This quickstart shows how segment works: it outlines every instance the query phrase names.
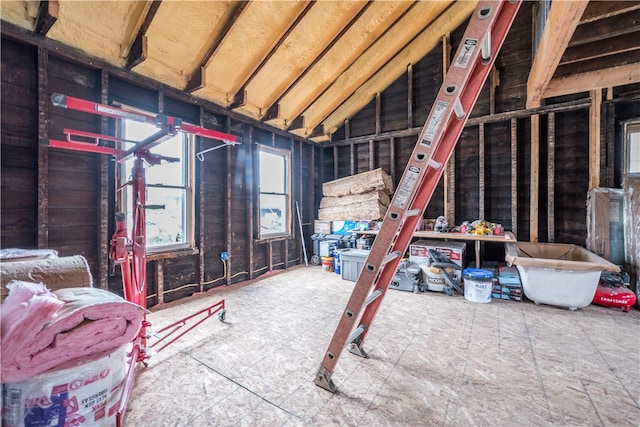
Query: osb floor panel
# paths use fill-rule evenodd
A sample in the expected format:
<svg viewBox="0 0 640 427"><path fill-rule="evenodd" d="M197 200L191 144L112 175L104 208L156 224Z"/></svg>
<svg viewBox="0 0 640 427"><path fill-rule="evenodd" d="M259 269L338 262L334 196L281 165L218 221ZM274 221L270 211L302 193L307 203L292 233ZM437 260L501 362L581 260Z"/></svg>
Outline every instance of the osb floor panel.
<svg viewBox="0 0 640 427"><path fill-rule="evenodd" d="M480 304L438 293L414 293L390 290L385 298L365 342L368 360L343 351L332 378L339 388L335 395L313 384L313 378L355 284L317 267L299 267L251 283L219 288L152 312L148 317L157 329L224 298L228 309L224 324L213 317L152 358L148 367L139 369L125 421L127 426L501 426L563 426L567 425L640 426L640 311L633 309L629 312L592 305L575 311L525 302L494 301Z"/></svg>

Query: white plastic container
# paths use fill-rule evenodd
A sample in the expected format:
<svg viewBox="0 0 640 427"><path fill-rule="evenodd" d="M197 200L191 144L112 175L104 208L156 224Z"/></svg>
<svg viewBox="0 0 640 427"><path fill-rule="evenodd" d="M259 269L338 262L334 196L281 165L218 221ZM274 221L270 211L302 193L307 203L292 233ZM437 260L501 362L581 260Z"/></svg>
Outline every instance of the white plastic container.
<svg viewBox="0 0 640 427"><path fill-rule="evenodd" d="M477 303L487 303L491 302L491 295L493 287L493 273L487 270L471 268L468 268L463 271L464 287L464 295L466 300Z"/></svg>
<svg viewBox="0 0 640 427"><path fill-rule="evenodd" d="M602 270L619 272L618 266L579 246L570 244L517 242L506 244L506 261L516 266L521 277L524 293L527 298L537 304L547 304L567 308L571 310L588 306L593 300Z"/></svg>

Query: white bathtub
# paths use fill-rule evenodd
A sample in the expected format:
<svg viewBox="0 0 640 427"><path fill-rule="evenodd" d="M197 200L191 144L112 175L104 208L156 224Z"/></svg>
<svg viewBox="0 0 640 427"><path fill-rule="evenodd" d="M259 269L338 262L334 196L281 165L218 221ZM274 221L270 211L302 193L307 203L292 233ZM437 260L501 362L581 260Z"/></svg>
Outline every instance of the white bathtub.
<svg viewBox="0 0 640 427"><path fill-rule="evenodd" d="M619 267L582 247L570 244L514 242L506 244L506 252L505 256L507 263L516 266L520 274L524 293L527 298L537 304L546 304L563 307L573 310L588 306L592 301L596 291L601 272L605 270L619 272Z"/></svg>

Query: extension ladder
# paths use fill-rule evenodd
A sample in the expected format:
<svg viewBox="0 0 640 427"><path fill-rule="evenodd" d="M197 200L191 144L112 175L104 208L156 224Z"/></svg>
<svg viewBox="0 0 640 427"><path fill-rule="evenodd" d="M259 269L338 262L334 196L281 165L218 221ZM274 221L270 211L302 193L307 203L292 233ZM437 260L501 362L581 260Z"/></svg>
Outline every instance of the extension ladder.
<svg viewBox="0 0 640 427"><path fill-rule="evenodd" d="M450 67L392 199L375 240L319 368L314 380L315 384L332 392L337 390L331 377L343 349L348 346L350 352L363 357L368 357L363 347L364 340L403 255L406 251L418 222L433 193L466 122L469 113L472 109L518 10L521 0L513 1L480 1L472 16Z"/></svg>

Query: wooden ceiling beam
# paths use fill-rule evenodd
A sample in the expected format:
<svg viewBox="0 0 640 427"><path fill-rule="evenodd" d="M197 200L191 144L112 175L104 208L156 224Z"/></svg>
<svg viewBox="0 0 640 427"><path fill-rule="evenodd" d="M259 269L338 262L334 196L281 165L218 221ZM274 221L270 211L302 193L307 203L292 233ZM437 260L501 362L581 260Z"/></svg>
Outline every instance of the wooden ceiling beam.
<svg viewBox="0 0 640 427"><path fill-rule="evenodd" d="M567 77L576 74L581 74L629 64L637 63L640 68L640 46L638 46L633 50L623 52L574 63L558 67L553 77L553 79Z"/></svg>
<svg viewBox="0 0 640 427"><path fill-rule="evenodd" d="M315 4L315 1L311 1L299 12L294 20L289 24L287 28L280 36L274 45L266 51L267 53L255 64L257 64L248 76L244 81L241 87L234 97L237 97L240 92L246 91L247 86L266 64L274 54L282 45L288 36Z"/></svg>
<svg viewBox="0 0 640 427"><path fill-rule="evenodd" d="M277 97L275 101L272 105L268 106L267 111L269 111L274 105L279 104L280 100L288 93L290 89L300 82L313 68L317 64L322 60L325 56L335 45L362 15L373 2L368 2L356 13L342 29L342 30L335 34L332 39L319 55L294 79L286 87ZM271 120L268 118L264 117L263 120Z"/></svg>
<svg viewBox="0 0 640 427"><path fill-rule="evenodd" d="M39 3L37 16L35 21L34 32L44 37L58 19L59 3L57 0L50 0L48 1L44 0Z"/></svg>
<svg viewBox="0 0 640 427"><path fill-rule="evenodd" d="M588 43L597 42L604 39L639 31L640 29L640 9L633 9L625 13L618 15L609 17L588 23L580 23L575 30L568 45L570 47Z"/></svg>
<svg viewBox="0 0 640 427"><path fill-rule="evenodd" d="M561 78L554 78L548 85L543 95L544 98L548 98L553 97L584 92L595 89L606 88L631 84L640 83L640 63L634 63L621 66L569 76Z"/></svg>
<svg viewBox="0 0 640 427"><path fill-rule="evenodd" d="M582 15L589 2L585 0L579 1L560 1L552 2L548 17L540 41L538 50L532 65L527 83L527 108L539 106L548 85L573 34L580 21Z"/></svg>
<svg viewBox="0 0 640 427"><path fill-rule="evenodd" d="M194 91L202 88L206 85L205 76L205 69L206 65L217 50L235 23L241 15L248 2L244 1L235 2L234 7L231 11L231 16L226 21L222 29L209 44L210 47L200 61L200 65L191 75L188 79L185 89L185 91L190 93Z"/></svg>
<svg viewBox="0 0 640 427"><path fill-rule="evenodd" d="M476 2L466 1L449 3L443 2L418 2L400 18L319 96L303 112L309 129L323 123L326 131L332 133L343 123L344 119L350 117L370 102L375 93L387 87L396 79L406 72L407 64L417 62L439 42L442 34L458 27L474 10Z"/></svg>
<svg viewBox="0 0 640 427"><path fill-rule="evenodd" d="M126 68L131 69L145 60L147 56L147 42L145 34L152 22L161 4L162 0L155 0L145 5L145 9L141 15L141 19L143 15L144 17L141 24L128 52L126 54L125 64Z"/></svg>
<svg viewBox="0 0 640 427"><path fill-rule="evenodd" d="M634 32L607 39L597 42L585 44L568 48L560 60L559 67L565 65L587 60L599 58L618 53L627 52L640 48L640 31Z"/></svg>
<svg viewBox="0 0 640 427"><path fill-rule="evenodd" d="M587 7L581 19L582 24L614 16L634 10L640 9L640 2L634 1L591 1Z"/></svg>

